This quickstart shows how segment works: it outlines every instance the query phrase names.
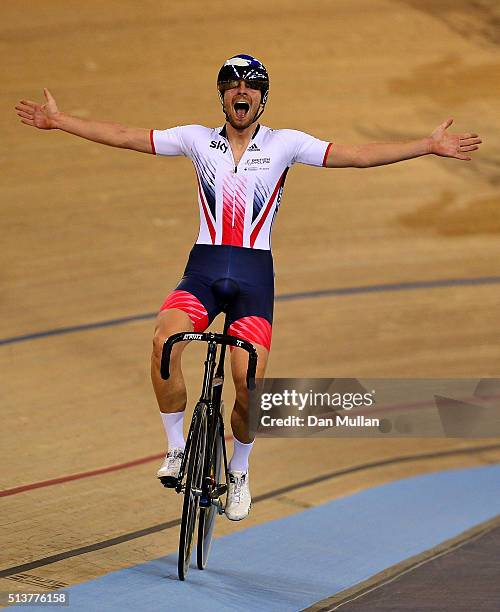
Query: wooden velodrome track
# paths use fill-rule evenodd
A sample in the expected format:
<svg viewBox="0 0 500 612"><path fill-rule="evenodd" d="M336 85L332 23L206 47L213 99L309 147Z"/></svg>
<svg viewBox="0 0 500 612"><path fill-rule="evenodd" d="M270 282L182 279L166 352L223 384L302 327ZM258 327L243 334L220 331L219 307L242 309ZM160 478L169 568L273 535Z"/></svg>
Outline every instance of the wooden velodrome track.
<svg viewBox="0 0 500 612"><path fill-rule="evenodd" d="M46 0L29 5L7 0L1 2L2 100L1 272L2 308L0 340L154 312L179 278L199 224L193 171L187 159L163 159L107 148L63 134L35 131L19 124L12 108L19 98L41 99L43 85L50 88L63 111L157 129L185 123L220 125L223 119L213 82L222 60L238 51L250 52L263 60L271 74L270 102L263 118L266 125L300 129L334 142L360 142L423 137L448 116L454 116L456 131L478 131L485 143L470 163L431 157L377 169L323 170L297 166L290 174L274 233L277 294L422 281L498 277L500 272L499 13L497 0L344 0L301 3L288 0L231 5L227 3ZM152 317L123 324L17 341L0 346L2 430L1 489L8 489L161 454L165 441L148 374ZM480 284L365 293L277 302L269 377L498 377L500 373L500 284L488 280ZM495 445L499 439L351 440L258 440L252 458L252 493L258 500L249 519L237 525L221 519L216 533L230 533L375 484L423 472L499 461L500 450L461 452L401 463L399 457ZM3 497L1 568L12 568L179 518L180 498L163 490L154 477L158 461ZM72 584L175 551L177 527L26 570L0 580L0 591L45 589L49 583ZM338 470L390 458L395 462L273 495L272 491ZM184 361L191 399L197 396L202 349L190 347ZM226 406L232 402L228 384Z"/></svg>

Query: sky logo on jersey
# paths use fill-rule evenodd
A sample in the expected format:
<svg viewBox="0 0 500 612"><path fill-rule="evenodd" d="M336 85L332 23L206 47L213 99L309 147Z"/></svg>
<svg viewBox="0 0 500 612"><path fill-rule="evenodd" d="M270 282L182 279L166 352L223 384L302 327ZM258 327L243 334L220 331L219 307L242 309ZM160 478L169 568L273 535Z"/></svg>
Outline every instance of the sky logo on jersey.
<svg viewBox="0 0 500 612"><path fill-rule="evenodd" d="M212 140L210 144L210 148L214 148L215 149L220 150L224 153L226 153L228 148L226 144L222 141L218 141Z"/></svg>

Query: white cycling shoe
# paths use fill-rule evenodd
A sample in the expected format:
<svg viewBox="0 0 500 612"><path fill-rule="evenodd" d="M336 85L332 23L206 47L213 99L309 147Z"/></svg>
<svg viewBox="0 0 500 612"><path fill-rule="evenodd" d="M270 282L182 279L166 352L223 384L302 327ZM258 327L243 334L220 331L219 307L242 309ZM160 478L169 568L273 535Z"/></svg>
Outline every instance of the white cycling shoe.
<svg viewBox="0 0 500 612"><path fill-rule="evenodd" d="M225 510L225 514L229 520L238 521L247 517L251 507L251 498L248 480L248 472L236 471L228 471L229 477L227 499Z"/></svg>
<svg viewBox="0 0 500 612"><path fill-rule="evenodd" d="M162 464L157 473L157 477L161 479L164 486L170 487L174 487L176 486L180 468L184 453L184 449L180 448L176 448L169 450Z"/></svg>

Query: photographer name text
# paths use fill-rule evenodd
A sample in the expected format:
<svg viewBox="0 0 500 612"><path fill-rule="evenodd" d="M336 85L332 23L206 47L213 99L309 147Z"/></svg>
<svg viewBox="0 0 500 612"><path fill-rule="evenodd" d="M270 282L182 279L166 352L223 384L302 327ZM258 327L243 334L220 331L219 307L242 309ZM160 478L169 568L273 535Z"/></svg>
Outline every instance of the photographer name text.
<svg viewBox="0 0 500 612"><path fill-rule="evenodd" d="M354 416L345 416L337 415L334 417L319 417L312 415L308 415L307 418L294 415L290 415L282 418L275 418L268 415L264 415L260 417L260 422L263 427L358 427L378 427L381 421L377 418L369 418L362 415Z"/></svg>

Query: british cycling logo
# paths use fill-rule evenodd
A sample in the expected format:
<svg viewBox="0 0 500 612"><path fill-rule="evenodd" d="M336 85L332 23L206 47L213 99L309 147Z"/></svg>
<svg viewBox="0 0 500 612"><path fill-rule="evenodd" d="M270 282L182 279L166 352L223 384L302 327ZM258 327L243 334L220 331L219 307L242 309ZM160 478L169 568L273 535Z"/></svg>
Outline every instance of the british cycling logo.
<svg viewBox="0 0 500 612"><path fill-rule="evenodd" d="M271 158L267 157L264 157L260 158L252 158L247 160L246 163L247 166L261 165L270 164L271 160Z"/></svg>
<svg viewBox="0 0 500 612"><path fill-rule="evenodd" d="M210 143L210 148L215 148L216 150L220 150L224 153L226 153L228 149L227 144L222 141L218 141L212 140Z"/></svg>

